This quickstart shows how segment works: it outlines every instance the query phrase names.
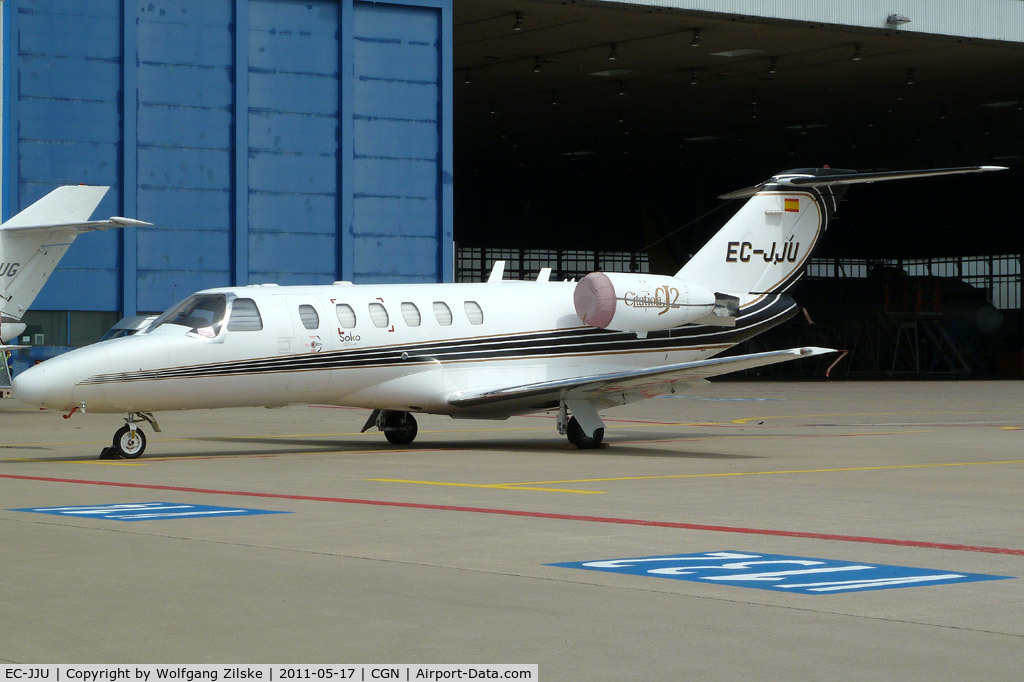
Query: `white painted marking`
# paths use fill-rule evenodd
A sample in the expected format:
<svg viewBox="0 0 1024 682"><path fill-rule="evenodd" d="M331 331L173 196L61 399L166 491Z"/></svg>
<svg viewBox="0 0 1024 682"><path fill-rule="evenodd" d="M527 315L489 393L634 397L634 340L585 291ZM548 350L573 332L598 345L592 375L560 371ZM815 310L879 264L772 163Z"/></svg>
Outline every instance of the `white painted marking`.
<svg viewBox="0 0 1024 682"><path fill-rule="evenodd" d="M933 582L941 580L949 580L966 577L962 574L951 574L936 574L932 575L886 578L844 581L783 585L777 587L781 589L798 588L807 588L811 591L822 592L841 590L863 589L880 586L890 586L902 584L909 584L923 582Z"/></svg>
<svg viewBox="0 0 1024 682"><path fill-rule="evenodd" d="M843 565L830 567L752 574L713 576L704 576L699 579L704 580L739 581L776 581L781 579L785 576L852 571L876 569L878 566L858 565Z"/></svg>
<svg viewBox="0 0 1024 682"><path fill-rule="evenodd" d="M700 556L642 558L587 562L582 566L601 568L622 568L629 567L635 564L647 562L688 561L700 561L717 558L724 559L753 559L760 558L760 555L755 555L725 552L715 552ZM703 568L719 568L717 566ZM691 566L687 568L701 568Z"/></svg>

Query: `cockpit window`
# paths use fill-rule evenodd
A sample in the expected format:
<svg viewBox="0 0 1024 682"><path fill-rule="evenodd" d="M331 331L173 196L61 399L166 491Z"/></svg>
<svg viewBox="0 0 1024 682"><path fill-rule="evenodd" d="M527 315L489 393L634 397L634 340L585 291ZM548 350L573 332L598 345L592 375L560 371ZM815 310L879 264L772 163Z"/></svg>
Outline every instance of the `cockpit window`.
<svg viewBox="0 0 1024 682"><path fill-rule="evenodd" d="M236 298L232 303L230 316L228 322L228 331L259 331L263 329L262 321L260 313L255 303L252 299L242 298Z"/></svg>
<svg viewBox="0 0 1024 682"><path fill-rule="evenodd" d="M189 328L191 332L210 338L216 337L219 333L224 321L226 305L226 296L222 294L201 294L189 297L160 316L150 327L147 331L151 332L163 325L168 324L177 325Z"/></svg>

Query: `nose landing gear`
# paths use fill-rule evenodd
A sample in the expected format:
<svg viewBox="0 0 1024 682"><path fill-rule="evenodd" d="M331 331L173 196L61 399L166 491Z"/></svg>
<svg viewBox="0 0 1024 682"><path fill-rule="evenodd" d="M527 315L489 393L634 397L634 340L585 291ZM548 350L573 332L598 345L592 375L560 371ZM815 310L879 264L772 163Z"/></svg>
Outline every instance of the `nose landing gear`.
<svg viewBox="0 0 1024 682"><path fill-rule="evenodd" d="M126 424L116 431L113 437L112 445L103 449L100 454L99 459L135 459L142 455L146 447L146 437L143 431L136 426L144 421L152 425L155 431L159 433L161 430L155 418L150 413L136 412L128 415L125 419Z"/></svg>

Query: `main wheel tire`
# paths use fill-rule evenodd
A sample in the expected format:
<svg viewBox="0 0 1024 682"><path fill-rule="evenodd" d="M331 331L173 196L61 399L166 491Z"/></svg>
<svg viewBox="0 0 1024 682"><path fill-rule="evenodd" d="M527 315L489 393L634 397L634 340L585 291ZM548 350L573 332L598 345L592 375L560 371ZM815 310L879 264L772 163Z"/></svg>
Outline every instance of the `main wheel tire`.
<svg viewBox="0 0 1024 682"><path fill-rule="evenodd" d="M413 442L418 432L418 427L415 419L413 415L407 412L390 412L385 416L384 433L386 438L391 444L398 445L407 445Z"/></svg>
<svg viewBox="0 0 1024 682"><path fill-rule="evenodd" d="M566 434L568 439L571 444L575 445L580 449L592 449L600 447L603 440L604 432L604 428L597 429L591 437L586 436L582 428L576 418L572 417L569 421Z"/></svg>
<svg viewBox="0 0 1024 682"><path fill-rule="evenodd" d="M144 432L140 429L136 429L133 437L131 428L126 424L116 432L113 438L113 446L117 451L120 456L126 459L134 459L140 457L143 453L146 447L146 438Z"/></svg>

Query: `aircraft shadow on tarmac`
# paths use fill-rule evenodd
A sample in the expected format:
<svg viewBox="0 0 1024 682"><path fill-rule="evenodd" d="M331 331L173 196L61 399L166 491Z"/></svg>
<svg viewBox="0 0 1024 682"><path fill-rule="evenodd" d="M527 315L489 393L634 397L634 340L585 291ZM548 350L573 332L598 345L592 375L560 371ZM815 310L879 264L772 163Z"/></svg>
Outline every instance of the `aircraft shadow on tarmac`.
<svg viewBox="0 0 1024 682"><path fill-rule="evenodd" d="M251 438L230 438L208 437L193 439L199 441L269 445L302 445L315 450L283 450L279 448L256 453L249 450L236 452L194 453L206 457L248 455L317 454L316 449L321 449L326 453L343 454L350 449L354 452L365 453L372 451L382 454L395 453L413 453L418 450L429 451L471 452L500 454L504 452L549 454L554 452L571 454L716 459L754 459L757 455L740 455L692 450L686 447L685 438L681 440L677 434L644 434L644 438L631 438L628 442L617 443L613 440L599 448L591 450L580 450L573 446L546 437L505 440L490 438L478 440L460 440L456 442L433 441L423 439L409 445L398 448L385 442L313 439ZM660 442L671 438L671 443ZM652 442L650 446L643 445L648 441Z"/></svg>
<svg viewBox="0 0 1024 682"><path fill-rule="evenodd" d="M197 446L186 452L161 452L155 447L140 459L119 461L142 463L155 460L180 459L213 459L237 457L269 457L330 454L344 455L350 452L362 455L386 454L415 455L417 451L445 451L455 453L495 454L512 453L545 455L558 453L571 455L693 459L758 459L758 455L747 455L712 452L691 447L678 433L645 433L641 439L631 435L626 442L607 441L601 448L583 450L547 437L504 440L489 438L477 440L460 440L456 442L434 441L425 438L407 446L397 448L386 441L318 438L198 437L186 439ZM99 451L66 456L48 457L13 458L0 461L7 464L38 462L89 462L97 459ZM205 442L232 444L238 447L225 450L207 450L200 445ZM700 440L707 440L707 435L702 435ZM263 446L257 449L248 446Z"/></svg>

